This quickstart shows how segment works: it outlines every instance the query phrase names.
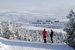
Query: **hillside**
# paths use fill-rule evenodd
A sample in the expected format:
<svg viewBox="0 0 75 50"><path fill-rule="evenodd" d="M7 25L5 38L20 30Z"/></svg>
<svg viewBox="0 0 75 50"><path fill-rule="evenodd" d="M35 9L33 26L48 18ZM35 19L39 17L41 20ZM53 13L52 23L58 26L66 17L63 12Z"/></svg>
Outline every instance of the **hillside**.
<svg viewBox="0 0 75 50"><path fill-rule="evenodd" d="M67 45L62 43L61 45L60 43L54 44L55 43L51 44L47 43L47 44L35 42L22 41L12 40L5 39L0 37L0 49L3 50L1 49L8 50L39 50L37 49L42 50L64 50L62 49L67 50L74 50L72 48Z"/></svg>

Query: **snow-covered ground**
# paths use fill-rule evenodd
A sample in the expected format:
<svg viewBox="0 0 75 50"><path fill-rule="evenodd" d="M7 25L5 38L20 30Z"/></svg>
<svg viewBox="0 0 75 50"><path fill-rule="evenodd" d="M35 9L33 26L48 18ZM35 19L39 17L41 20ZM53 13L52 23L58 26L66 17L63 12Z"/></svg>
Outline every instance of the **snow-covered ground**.
<svg viewBox="0 0 75 50"><path fill-rule="evenodd" d="M47 43L47 44L36 42L31 42L25 41L13 40L3 39L5 38L0 37L0 50L73 50L73 49L64 43L62 44L60 43L56 44L58 43L54 44L55 43L51 44Z"/></svg>
<svg viewBox="0 0 75 50"><path fill-rule="evenodd" d="M63 29L65 25L65 23L69 20L65 17L61 17L54 15L48 15L44 14L40 15L42 14L29 13L20 12L16 12L10 11L12 12L6 11L8 12L0 12L0 20L1 18L0 22L5 22L5 21L10 23L13 22L11 23L16 23L24 25L30 25L35 26L39 27L37 26L50 28L61 29L59 28Z"/></svg>

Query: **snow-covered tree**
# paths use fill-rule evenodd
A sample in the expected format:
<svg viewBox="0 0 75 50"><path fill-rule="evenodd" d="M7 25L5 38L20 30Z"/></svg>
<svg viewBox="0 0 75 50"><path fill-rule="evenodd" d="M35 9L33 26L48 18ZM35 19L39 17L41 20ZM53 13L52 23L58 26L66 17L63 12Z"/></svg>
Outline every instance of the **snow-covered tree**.
<svg viewBox="0 0 75 50"><path fill-rule="evenodd" d="M71 10L67 17L69 20L64 30L67 32L68 36L67 37L67 41L66 39L67 44L74 48L75 48L75 12L72 10Z"/></svg>

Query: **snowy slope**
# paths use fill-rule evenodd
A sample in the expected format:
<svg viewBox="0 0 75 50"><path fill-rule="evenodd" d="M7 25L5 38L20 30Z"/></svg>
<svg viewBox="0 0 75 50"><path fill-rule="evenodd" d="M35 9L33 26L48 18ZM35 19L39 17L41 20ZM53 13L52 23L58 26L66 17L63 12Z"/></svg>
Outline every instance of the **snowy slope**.
<svg viewBox="0 0 75 50"><path fill-rule="evenodd" d="M35 42L31 42L23 41L12 40L8 40L0 37L0 49L9 50L74 50L67 45L65 44L47 44Z"/></svg>

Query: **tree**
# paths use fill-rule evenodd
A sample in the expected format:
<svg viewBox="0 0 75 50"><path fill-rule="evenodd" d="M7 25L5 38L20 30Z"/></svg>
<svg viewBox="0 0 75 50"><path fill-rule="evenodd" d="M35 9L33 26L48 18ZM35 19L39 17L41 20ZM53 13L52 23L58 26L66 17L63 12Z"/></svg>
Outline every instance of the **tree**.
<svg viewBox="0 0 75 50"><path fill-rule="evenodd" d="M69 20L65 28L64 29L67 33L68 34L66 42L67 44L75 49L75 12L72 10L71 10L67 17Z"/></svg>

